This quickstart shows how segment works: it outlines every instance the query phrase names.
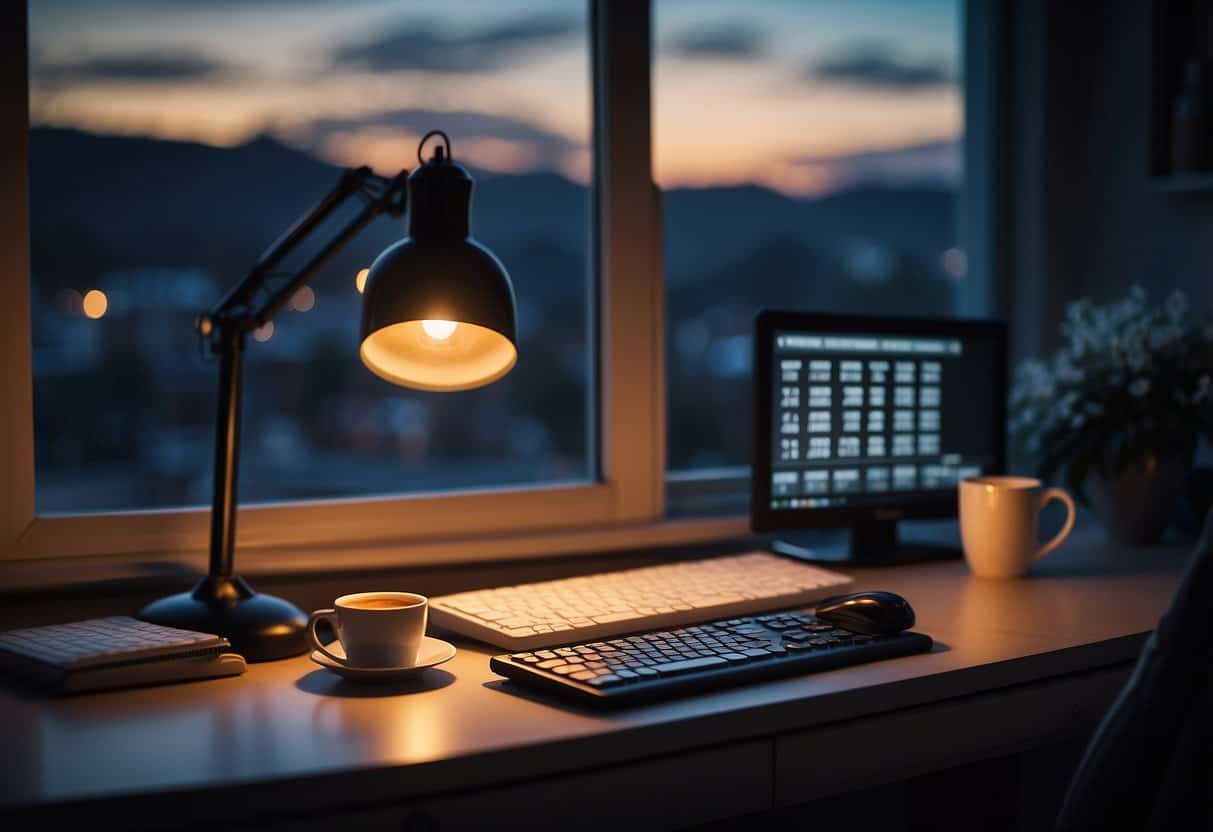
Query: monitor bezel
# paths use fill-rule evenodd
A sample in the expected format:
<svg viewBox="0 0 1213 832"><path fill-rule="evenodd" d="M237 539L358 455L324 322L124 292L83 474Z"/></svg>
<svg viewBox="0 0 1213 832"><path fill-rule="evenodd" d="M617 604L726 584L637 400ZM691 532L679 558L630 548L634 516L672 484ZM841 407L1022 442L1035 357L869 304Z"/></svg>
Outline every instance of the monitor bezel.
<svg viewBox="0 0 1213 832"><path fill-rule="evenodd" d="M995 356L991 387L996 413L1001 414L1003 428L996 437L994 474L1006 471L1007 351L1007 328L1005 322L991 319L964 319L855 315L775 310L761 310L755 318L753 348L753 413L751 485L751 526L753 531L763 533L784 531L851 527L866 521L894 522L901 519L953 518L959 512L956 489L944 492L918 492L926 497L899 505L865 506L773 510L769 508L772 448L772 390L774 360L773 339L777 331L832 332L842 334L877 332L881 334L956 337L987 337L993 339Z"/></svg>

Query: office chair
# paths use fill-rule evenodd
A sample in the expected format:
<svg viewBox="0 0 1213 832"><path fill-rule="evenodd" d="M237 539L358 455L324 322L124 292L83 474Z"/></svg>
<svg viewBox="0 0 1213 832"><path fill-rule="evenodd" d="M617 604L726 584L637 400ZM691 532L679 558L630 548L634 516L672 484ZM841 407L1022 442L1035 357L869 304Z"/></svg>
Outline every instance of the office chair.
<svg viewBox="0 0 1213 832"><path fill-rule="evenodd" d="M1069 787L1058 818L1057 832L1118 829L1141 830L1213 829L1213 745L1210 740L1213 721L1213 691L1209 685L1213 661L1213 513L1209 511L1203 531L1173 602L1146 644L1130 678L1098 728Z"/></svg>

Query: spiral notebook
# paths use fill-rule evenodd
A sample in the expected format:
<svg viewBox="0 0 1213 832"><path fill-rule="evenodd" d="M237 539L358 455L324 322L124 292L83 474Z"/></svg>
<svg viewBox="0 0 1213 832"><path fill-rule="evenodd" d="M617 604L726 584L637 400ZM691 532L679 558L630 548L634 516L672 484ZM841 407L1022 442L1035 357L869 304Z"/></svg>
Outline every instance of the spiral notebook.
<svg viewBox="0 0 1213 832"><path fill-rule="evenodd" d="M70 693L237 675L246 671L245 659L231 650L230 642L224 637L150 624L124 615L63 624L28 628L0 632L0 672L18 676L56 693Z"/></svg>

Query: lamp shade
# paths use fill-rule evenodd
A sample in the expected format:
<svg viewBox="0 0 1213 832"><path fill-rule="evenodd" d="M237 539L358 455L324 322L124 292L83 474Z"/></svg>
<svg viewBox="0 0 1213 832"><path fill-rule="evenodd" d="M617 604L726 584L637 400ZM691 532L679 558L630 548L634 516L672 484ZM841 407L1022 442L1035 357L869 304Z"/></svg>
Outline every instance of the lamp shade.
<svg viewBox="0 0 1213 832"><path fill-rule="evenodd" d="M504 265L485 247L470 237L470 210L473 181L467 170L445 156L440 145L433 159L414 172L408 179L408 236L385 250L370 267L363 293L360 358L377 376L401 386L430 391L455 391L479 387L504 376L516 363L516 307L513 287Z"/></svg>

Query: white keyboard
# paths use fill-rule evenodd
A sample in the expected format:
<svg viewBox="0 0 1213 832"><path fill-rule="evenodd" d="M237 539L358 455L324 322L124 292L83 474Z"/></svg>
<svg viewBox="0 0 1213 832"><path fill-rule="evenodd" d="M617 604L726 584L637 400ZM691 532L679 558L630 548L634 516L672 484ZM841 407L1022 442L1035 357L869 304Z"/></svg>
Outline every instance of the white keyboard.
<svg viewBox="0 0 1213 832"><path fill-rule="evenodd" d="M526 650L653 629L673 627L806 604L836 594L853 580L848 576L764 551L661 565L520 585L471 591L430 599L430 621L440 628L510 650Z"/></svg>

